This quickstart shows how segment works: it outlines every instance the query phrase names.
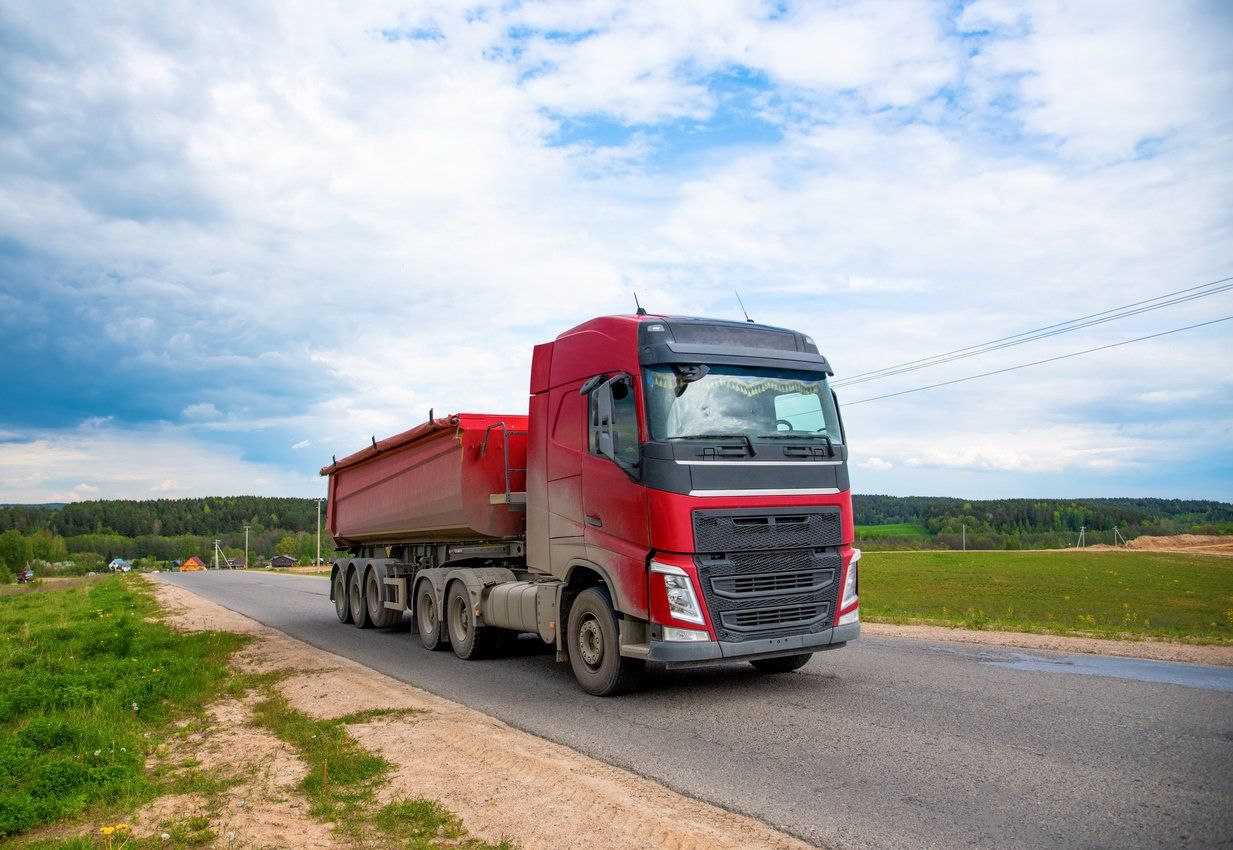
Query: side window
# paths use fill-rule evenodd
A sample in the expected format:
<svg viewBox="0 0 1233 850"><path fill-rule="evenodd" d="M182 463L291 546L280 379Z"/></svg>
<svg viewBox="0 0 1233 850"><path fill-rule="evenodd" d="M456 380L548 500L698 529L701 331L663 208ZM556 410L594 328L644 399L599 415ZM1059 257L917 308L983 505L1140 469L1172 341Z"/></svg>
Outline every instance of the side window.
<svg viewBox="0 0 1233 850"><path fill-rule="evenodd" d="M638 422L634 394L631 381L627 378L614 380L589 393L588 408L588 449L591 454L599 455L599 435L604 427L601 413L605 397L611 397L611 422L608 429L612 437L613 453L619 462L628 466L635 466L639 458Z"/></svg>

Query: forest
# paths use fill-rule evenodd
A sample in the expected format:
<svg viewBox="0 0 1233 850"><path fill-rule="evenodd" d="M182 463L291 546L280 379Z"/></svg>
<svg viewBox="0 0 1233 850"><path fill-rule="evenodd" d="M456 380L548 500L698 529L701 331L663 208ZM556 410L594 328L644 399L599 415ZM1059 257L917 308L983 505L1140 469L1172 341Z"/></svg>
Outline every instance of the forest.
<svg viewBox="0 0 1233 850"><path fill-rule="evenodd" d="M95 569L116 557L147 560L159 566L194 555L208 561L216 538L230 557L244 554L244 526L249 525L249 561L255 565L275 554L289 554L306 562L315 556L317 509L314 499L229 496L179 499L86 501L62 505L0 505L0 572L14 572L28 562L47 564L72 562L71 570ZM1186 533L1233 534L1233 504L1214 501L1141 498L967 500L947 497L907 497L857 494L853 498L858 545L880 549L961 548L986 549L1063 548L1074 545L1081 527L1085 529L1085 543L1113 543L1115 526L1122 537ZM322 557L332 555L331 541L322 533Z"/></svg>

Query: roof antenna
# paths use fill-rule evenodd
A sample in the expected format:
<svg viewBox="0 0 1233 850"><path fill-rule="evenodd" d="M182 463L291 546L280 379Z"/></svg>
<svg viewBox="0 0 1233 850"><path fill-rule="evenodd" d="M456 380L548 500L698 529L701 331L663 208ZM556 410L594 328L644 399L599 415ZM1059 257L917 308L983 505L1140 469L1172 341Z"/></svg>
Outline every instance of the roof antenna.
<svg viewBox="0 0 1233 850"><path fill-rule="evenodd" d="M637 309L636 310L636 315L642 316L647 314L646 309L642 307L639 301L636 291L633 292Z"/></svg>
<svg viewBox="0 0 1233 850"><path fill-rule="evenodd" d="M750 323L754 323L754 320L751 319L739 294L735 289L734 293L736 296L739 304L745 317L746 322Z"/></svg>

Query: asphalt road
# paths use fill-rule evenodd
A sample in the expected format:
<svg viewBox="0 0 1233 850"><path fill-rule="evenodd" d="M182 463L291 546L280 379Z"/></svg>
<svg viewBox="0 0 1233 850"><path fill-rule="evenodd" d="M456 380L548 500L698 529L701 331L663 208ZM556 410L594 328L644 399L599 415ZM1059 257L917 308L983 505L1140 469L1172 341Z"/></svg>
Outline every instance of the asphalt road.
<svg viewBox="0 0 1233 850"><path fill-rule="evenodd" d="M406 626L385 632L363 631L336 622L325 579L274 574L201 572L161 577L323 649L355 659L375 669L701 799L748 814L819 845L850 847L1106 847L1233 846L1233 670L866 636L839 651L822 653L798 673L763 677L743 663L696 671L654 671L642 693L599 700L577 690L567 664L558 664L533 640L524 640L508 657L465 663L448 652L426 652Z"/></svg>

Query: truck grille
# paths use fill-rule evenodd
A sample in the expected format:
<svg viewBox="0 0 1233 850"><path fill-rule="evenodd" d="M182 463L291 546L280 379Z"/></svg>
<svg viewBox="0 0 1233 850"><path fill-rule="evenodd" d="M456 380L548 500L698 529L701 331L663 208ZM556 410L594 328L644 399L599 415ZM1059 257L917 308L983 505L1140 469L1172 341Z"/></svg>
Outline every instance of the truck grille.
<svg viewBox="0 0 1233 850"><path fill-rule="evenodd" d="M705 553L728 553L741 551L836 547L842 544L842 528L839 507L813 507L809 508L785 508L769 513L762 509L723 511L694 511L693 520L696 550Z"/></svg>
<svg viewBox="0 0 1233 850"><path fill-rule="evenodd" d="M829 630L837 602L842 563L839 548L842 542L841 516L839 507L796 508L695 511L693 516L699 580L719 641L736 642Z"/></svg>

